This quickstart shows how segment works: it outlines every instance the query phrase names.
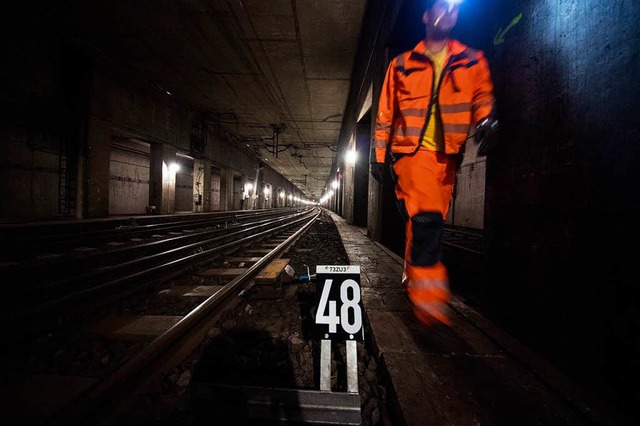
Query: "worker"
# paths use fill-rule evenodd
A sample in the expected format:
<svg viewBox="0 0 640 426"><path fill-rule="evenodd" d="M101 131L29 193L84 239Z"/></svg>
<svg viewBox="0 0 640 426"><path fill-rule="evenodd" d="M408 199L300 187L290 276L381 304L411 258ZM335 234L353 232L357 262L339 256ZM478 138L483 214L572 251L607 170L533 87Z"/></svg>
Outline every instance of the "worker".
<svg viewBox="0 0 640 426"><path fill-rule="evenodd" d="M411 50L398 55L389 63L379 100L370 174L380 181L385 162L391 165L391 173L395 180L395 194L406 221L406 242L402 282L417 318L427 325L443 323L449 325L450 319L447 309L450 293L447 269L441 262L441 237L452 195L454 180L461 154L468 139L473 138L479 144L480 156L488 152L490 138L497 130L494 103L493 86L488 62L482 51L472 49L449 36L456 24L460 7L459 0L426 0L422 18L427 36Z"/></svg>

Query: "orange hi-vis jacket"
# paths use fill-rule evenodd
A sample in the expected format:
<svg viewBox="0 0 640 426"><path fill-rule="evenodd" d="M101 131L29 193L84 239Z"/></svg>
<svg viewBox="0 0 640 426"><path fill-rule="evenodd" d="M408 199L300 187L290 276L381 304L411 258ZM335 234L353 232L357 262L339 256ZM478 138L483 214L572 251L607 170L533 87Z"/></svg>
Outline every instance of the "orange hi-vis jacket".
<svg viewBox="0 0 640 426"><path fill-rule="evenodd" d="M380 96L375 131L375 161L381 163L385 161L387 145L391 143L391 152L398 154L411 154L419 150L430 116L433 103L437 105L442 121L444 136L444 148L446 154L456 154L460 151L468 136L471 123L476 124L491 114L494 104L493 87L488 63L482 51L472 49L455 40L448 40L448 56L441 74L438 90L433 94L434 70L431 61L425 54L426 44L423 39L412 51L404 52L393 59L388 68Z"/></svg>

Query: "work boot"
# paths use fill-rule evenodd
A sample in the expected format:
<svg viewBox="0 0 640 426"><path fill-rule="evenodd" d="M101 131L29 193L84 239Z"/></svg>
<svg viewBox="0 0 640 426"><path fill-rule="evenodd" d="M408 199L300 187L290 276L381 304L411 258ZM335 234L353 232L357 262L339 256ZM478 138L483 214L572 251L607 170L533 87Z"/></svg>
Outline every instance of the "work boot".
<svg viewBox="0 0 640 426"><path fill-rule="evenodd" d="M414 280L408 280L406 291L411 302L415 316L422 323L428 326L440 323L446 325L450 324L447 301L450 299L448 280L440 278L422 278Z"/></svg>

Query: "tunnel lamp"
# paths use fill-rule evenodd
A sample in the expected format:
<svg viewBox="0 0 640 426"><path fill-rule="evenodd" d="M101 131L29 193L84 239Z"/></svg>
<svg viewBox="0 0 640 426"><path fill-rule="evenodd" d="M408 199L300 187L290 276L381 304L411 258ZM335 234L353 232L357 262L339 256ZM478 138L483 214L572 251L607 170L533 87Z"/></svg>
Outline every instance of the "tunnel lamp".
<svg viewBox="0 0 640 426"><path fill-rule="evenodd" d="M357 152L354 150L350 150L346 152L345 158L346 162L351 165L353 165L356 163L357 159Z"/></svg>
<svg viewBox="0 0 640 426"><path fill-rule="evenodd" d="M289 200L292 200L293 198L292 194L289 194L288 197Z"/></svg>
<svg viewBox="0 0 640 426"><path fill-rule="evenodd" d="M170 174L171 173L175 173L179 171L180 169L180 165L177 163L171 163L169 167Z"/></svg>
<svg viewBox="0 0 640 426"><path fill-rule="evenodd" d="M337 180L334 180L332 183L332 187L335 189L337 189L339 184Z"/></svg>
<svg viewBox="0 0 640 426"><path fill-rule="evenodd" d="M269 190L266 186L263 191L265 196L268 196L270 191Z"/></svg>
<svg viewBox="0 0 640 426"><path fill-rule="evenodd" d="M285 192L283 191L280 192L280 197L283 198L285 198Z"/></svg>
<svg viewBox="0 0 640 426"><path fill-rule="evenodd" d="M252 183L246 183L246 191L250 191L253 187Z"/></svg>

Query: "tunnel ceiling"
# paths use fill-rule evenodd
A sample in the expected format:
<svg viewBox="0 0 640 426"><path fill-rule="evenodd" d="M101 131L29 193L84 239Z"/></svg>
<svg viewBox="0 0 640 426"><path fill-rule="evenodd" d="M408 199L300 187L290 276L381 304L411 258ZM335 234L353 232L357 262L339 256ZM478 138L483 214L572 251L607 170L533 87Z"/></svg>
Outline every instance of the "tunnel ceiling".
<svg viewBox="0 0 640 426"><path fill-rule="evenodd" d="M166 0L158 1L68 0L53 13L64 22L63 27L113 60L139 75L180 102L203 113L206 119L217 122L233 137L297 186L309 197L320 197L327 181L337 153L339 131L349 90L350 78L364 10L365 0Z"/></svg>

